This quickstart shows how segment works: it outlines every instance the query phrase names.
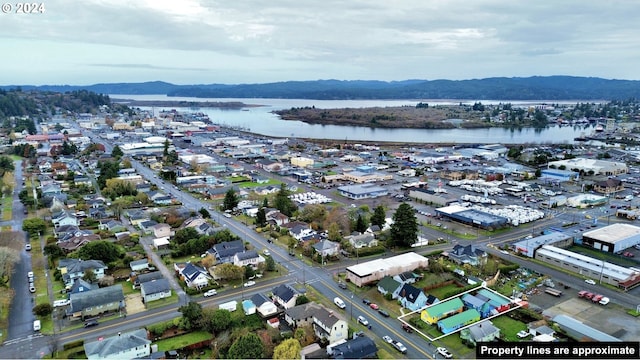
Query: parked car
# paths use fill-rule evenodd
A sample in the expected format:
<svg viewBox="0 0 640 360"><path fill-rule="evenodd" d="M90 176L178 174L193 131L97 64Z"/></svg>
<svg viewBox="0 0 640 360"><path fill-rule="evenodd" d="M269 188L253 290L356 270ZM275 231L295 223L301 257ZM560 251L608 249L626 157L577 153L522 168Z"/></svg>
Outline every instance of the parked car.
<svg viewBox="0 0 640 360"><path fill-rule="evenodd" d="M387 335L383 336L382 339L386 342L390 344L394 342L393 341L391 337Z"/></svg>
<svg viewBox="0 0 640 360"><path fill-rule="evenodd" d="M32 247L31 248L31 244L26 244L25 246L25 250L27 251L31 251Z"/></svg>
<svg viewBox="0 0 640 360"><path fill-rule="evenodd" d="M531 334L530 333L524 330L519 331L516 335L518 338L522 339L527 337Z"/></svg>
<svg viewBox="0 0 640 360"><path fill-rule="evenodd" d="M338 297L336 297L335 299L334 297L334 302L339 308L344 309L346 308L346 305L343 300Z"/></svg>
<svg viewBox="0 0 640 360"><path fill-rule="evenodd" d="M374 303L370 303L372 304L369 304L370 308L374 310L378 310L379 308L380 307L376 304Z"/></svg>
<svg viewBox="0 0 640 360"><path fill-rule="evenodd" d="M402 328L405 332L410 333L414 332L413 331L413 330L408 324L404 323L402 323Z"/></svg>
<svg viewBox="0 0 640 360"><path fill-rule="evenodd" d="M85 322L84 326L85 328L92 327L99 325L99 324L97 320L92 320Z"/></svg>
<svg viewBox="0 0 640 360"><path fill-rule="evenodd" d="M361 301L366 305L370 305L371 303L372 302L368 299L365 298Z"/></svg>
<svg viewBox="0 0 640 360"><path fill-rule="evenodd" d="M266 248L263 252L264 255L269 256L271 255L269 250L267 249Z"/></svg>
<svg viewBox="0 0 640 360"><path fill-rule="evenodd" d="M446 348L442 347L438 347L437 350L438 353L442 356L447 359L451 359L453 356Z"/></svg>
<svg viewBox="0 0 640 360"><path fill-rule="evenodd" d="M403 354L405 354L407 353L407 349L402 343L397 341L394 341L391 343L394 348Z"/></svg>
<svg viewBox="0 0 640 360"><path fill-rule="evenodd" d="M347 289L347 284L343 282L339 282L338 285L341 289Z"/></svg>
<svg viewBox="0 0 640 360"><path fill-rule="evenodd" d="M368 320L362 316L358 316L357 320L358 322L359 323L365 326L368 326L369 324Z"/></svg>
<svg viewBox="0 0 640 360"><path fill-rule="evenodd" d="M378 313L384 317L390 317L390 314L386 311L382 309L378 309Z"/></svg>
<svg viewBox="0 0 640 360"><path fill-rule="evenodd" d="M34 283L30 283L29 291L32 293L35 293L36 291L36 289L34 285L32 284Z"/></svg>
<svg viewBox="0 0 640 360"><path fill-rule="evenodd" d="M203 294L205 296L203 297L208 297L212 296L217 295L217 293L216 289L212 289L207 291Z"/></svg>
<svg viewBox="0 0 640 360"><path fill-rule="evenodd" d="M364 337L365 335L366 334L362 331L359 331L354 333L354 337Z"/></svg>
<svg viewBox="0 0 640 360"><path fill-rule="evenodd" d="M56 307L62 307L66 306L70 304L70 300L68 299L65 299L61 300L56 300L53 302L53 306Z"/></svg>
<svg viewBox="0 0 640 360"><path fill-rule="evenodd" d="M249 281L243 284L245 285L242 286L246 287L250 287L255 285L256 284L255 281Z"/></svg>
<svg viewBox="0 0 640 360"><path fill-rule="evenodd" d="M592 285L594 285L597 283L593 280L591 279L587 279L586 278L585 283Z"/></svg>

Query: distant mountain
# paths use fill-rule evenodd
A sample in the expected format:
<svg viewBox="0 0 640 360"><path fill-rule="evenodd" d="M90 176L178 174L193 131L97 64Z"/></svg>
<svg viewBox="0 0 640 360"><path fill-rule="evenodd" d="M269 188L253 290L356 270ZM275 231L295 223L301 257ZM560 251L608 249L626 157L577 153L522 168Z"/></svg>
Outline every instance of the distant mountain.
<svg viewBox="0 0 640 360"><path fill-rule="evenodd" d="M84 89L103 94L133 94L137 95L152 94L164 94L171 96L210 98L276 98L338 100L363 99L449 99L472 100L604 100L640 98L640 81L630 80L613 80L590 77L552 76L522 78L511 78L501 77L466 80L408 80L391 82L358 80L351 81L333 80L293 81L258 84L247 84L227 85L223 84L177 85L159 81L139 83L126 83L98 84L86 86L58 85L32 86L24 85L20 87L24 90L37 90L63 92ZM1 86L6 90L17 86Z"/></svg>

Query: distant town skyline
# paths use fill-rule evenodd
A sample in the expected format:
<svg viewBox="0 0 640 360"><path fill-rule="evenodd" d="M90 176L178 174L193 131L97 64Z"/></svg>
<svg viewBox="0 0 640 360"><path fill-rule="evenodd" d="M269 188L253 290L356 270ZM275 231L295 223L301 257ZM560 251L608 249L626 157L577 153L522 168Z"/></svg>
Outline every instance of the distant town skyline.
<svg viewBox="0 0 640 360"><path fill-rule="evenodd" d="M359 0L296 1L284 0L264 1L152 0L87 0L80 3L60 0L43 1L44 13L16 13L16 3L0 12L0 37L3 50L0 59L1 85L88 85L97 83L163 81L178 84L232 84L327 79L351 80L466 79L494 77L519 77L559 75L588 76L610 79L640 80L637 62L640 57L640 26L636 16L638 5L631 1L514 1L492 0L405 1Z"/></svg>

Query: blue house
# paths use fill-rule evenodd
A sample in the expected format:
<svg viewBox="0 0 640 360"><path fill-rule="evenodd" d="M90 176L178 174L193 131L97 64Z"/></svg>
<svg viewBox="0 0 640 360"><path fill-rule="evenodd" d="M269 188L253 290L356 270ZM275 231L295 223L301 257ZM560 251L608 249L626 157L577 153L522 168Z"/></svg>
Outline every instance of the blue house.
<svg viewBox="0 0 640 360"><path fill-rule="evenodd" d="M413 311L418 310L426 306L427 302L427 296L419 289L409 284L404 284L398 293L398 297L402 306Z"/></svg>
<svg viewBox="0 0 640 360"><path fill-rule="evenodd" d="M488 302L471 294L467 293L461 298L466 308L470 309L474 309L479 312L482 318L485 318L491 315L492 310L494 310L496 306L493 306Z"/></svg>

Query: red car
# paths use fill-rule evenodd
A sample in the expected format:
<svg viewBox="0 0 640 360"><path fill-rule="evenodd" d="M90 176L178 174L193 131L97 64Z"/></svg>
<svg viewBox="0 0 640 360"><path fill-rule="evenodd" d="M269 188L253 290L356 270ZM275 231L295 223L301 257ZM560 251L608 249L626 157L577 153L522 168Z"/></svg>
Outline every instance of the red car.
<svg viewBox="0 0 640 360"><path fill-rule="evenodd" d="M379 306L377 304L373 303L372 303L369 305L372 309L377 310L379 309Z"/></svg>

